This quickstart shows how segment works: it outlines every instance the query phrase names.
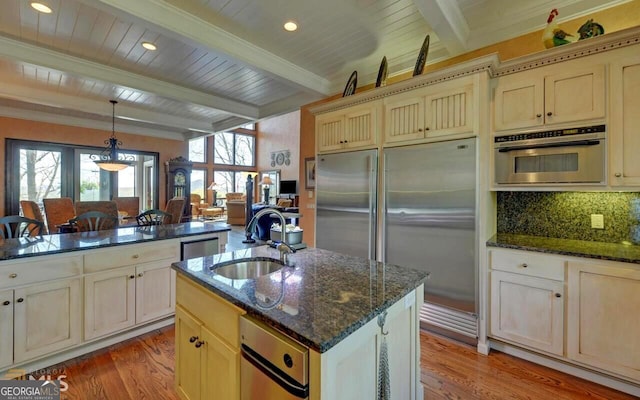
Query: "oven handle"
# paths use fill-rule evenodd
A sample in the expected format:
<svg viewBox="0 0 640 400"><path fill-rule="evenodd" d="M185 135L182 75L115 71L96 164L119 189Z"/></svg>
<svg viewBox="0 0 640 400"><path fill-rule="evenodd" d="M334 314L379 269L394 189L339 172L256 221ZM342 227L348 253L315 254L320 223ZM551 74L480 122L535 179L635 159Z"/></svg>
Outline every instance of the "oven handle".
<svg viewBox="0 0 640 400"><path fill-rule="evenodd" d="M543 148L568 147L575 146L590 146L599 144L601 140L585 140L581 141L577 141L557 143L552 143L533 145L527 145L508 147L498 149L499 152L508 152L512 151L532 149Z"/></svg>
<svg viewBox="0 0 640 400"><path fill-rule="evenodd" d="M241 344L241 351L242 357L263 373L289 393L301 399L307 399L309 395L309 389L308 385L301 385L296 381L252 349L244 344Z"/></svg>

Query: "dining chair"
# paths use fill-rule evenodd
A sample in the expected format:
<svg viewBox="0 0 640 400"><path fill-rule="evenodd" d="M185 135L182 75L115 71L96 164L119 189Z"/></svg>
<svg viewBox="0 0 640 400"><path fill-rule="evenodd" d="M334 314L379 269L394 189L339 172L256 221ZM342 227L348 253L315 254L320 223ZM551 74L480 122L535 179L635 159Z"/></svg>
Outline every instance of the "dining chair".
<svg viewBox="0 0 640 400"><path fill-rule="evenodd" d="M140 197L136 196L131 197L113 197L113 200L116 204L118 212L126 212L126 216L133 218L140 214Z"/></svg>
<svg viewBox="0 0 640 400"><path fill-rule="evenodd" d="M12 216L8 216L0 218L0 236L4 239L23 237L41 236L44 228L44 222L21 216L16 215Z"/></svg>
<svg viewBox="0 0 640 400"><path fill-rule="evenodd" d="M23 216L27 218L33 219L39 221L43 223L43 228L40 234L48 234L47 228L44 225L44 218L40 209L40 208L36 202L28 200L21 200L20 203L22 211Z"/></svg>
<svg viewBox="0 0 640 400"><path fill-rule="evenodd" d="M143 212L136 216L136 220L139 226L143 226L162 225L166 223L171 223L172 218L172 214L166 212L162 210L156 209L151 209Z"/></svg>
<svg viewBox="0 0 640 400"><path fill-rule="evenodd" d="M74 206L73 201L70 197L63 197L59 198L47 198L43 199L44 210L49 233L58 233L58 226L66 223L71 219L75 217L76 213Z"/></svg>
<svg viewBox="0 0 640 400"><path fill-rule="evenodd" d="M164 211L172 215L172 216L169 220L169 222L165 222L165 224L170 223L168 224L173 224L180 223L186 201L186 199L182 197L174 197L167 202L166 206Z"/></svg>
<svg viewBox="0 0 640 400"><path fill-rule="evenodd" d="M118 227L119 225L117 216L115 216L99 211L88 211L70 220L69 222L77 226L79 232L96 231L114 229Z"/></svg>

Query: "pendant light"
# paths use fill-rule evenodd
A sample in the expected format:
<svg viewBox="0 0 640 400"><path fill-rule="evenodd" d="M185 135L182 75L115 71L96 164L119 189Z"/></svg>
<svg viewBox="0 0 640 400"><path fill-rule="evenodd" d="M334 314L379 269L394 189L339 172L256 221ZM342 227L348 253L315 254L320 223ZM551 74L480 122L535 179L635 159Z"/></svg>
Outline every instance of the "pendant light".
<svg viewBox="0 0 640 400"><path fill-rule="evenodd" d="M115 100L110 100L112 107L112 132L110 138L103 142L109 146L104 149L100 155L92 155L91 157L101 170L102 169L111 172L119 171L134 165L134 160L132 156L126 156L119 154L119 147L123 144L115 136L115 106L118 102Z"/></svg>

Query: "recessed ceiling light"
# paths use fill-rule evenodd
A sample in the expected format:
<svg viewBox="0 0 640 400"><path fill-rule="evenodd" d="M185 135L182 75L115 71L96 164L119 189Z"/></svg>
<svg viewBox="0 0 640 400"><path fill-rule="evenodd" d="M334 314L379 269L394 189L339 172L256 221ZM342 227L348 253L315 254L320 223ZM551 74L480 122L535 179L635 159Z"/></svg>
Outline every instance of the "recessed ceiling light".
<svg viewBox="0 0 640 400"><path fill-rule="evenodd" d="M46 5L42 3L36 2L31 2L30 4L32 8L42 13L46 13L47 14L52 13L52 9Z"/></svg>
<svg viewBox="0 0 640 400"><path fill-rule="evenodd" d="M158 50L157 49L157 48L153 43L149 42L142 42L142 46L146 49L152 51Z"/></svg>
<svg viewBox="0 0 640 400"><path fill-rule="evenodd" d="M284 29L287 31L291 32L296 31L298 27L296 23L292 21L287 21L284 25Z"/></svg>

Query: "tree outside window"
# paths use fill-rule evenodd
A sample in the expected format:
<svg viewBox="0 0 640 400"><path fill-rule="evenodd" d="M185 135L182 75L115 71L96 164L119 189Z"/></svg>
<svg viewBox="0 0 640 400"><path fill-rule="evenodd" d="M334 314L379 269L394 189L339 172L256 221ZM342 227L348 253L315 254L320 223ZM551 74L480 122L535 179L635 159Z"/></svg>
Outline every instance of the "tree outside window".
<svg viewBox="0 0 640 400"><path fill-rule="evenodd" d="M214 140L214 163L217 164L243 166L255 166L255 137L251 135L242 134L230 132L224 132L215 135Z"/></svg>
<svg viewBox="0 0 640 400"><path fill-rule="evenodd" d="M189 155L188 159L193 162L200 163L206 163L206 137L202 137L198 138L189 140Z"/></svg>

